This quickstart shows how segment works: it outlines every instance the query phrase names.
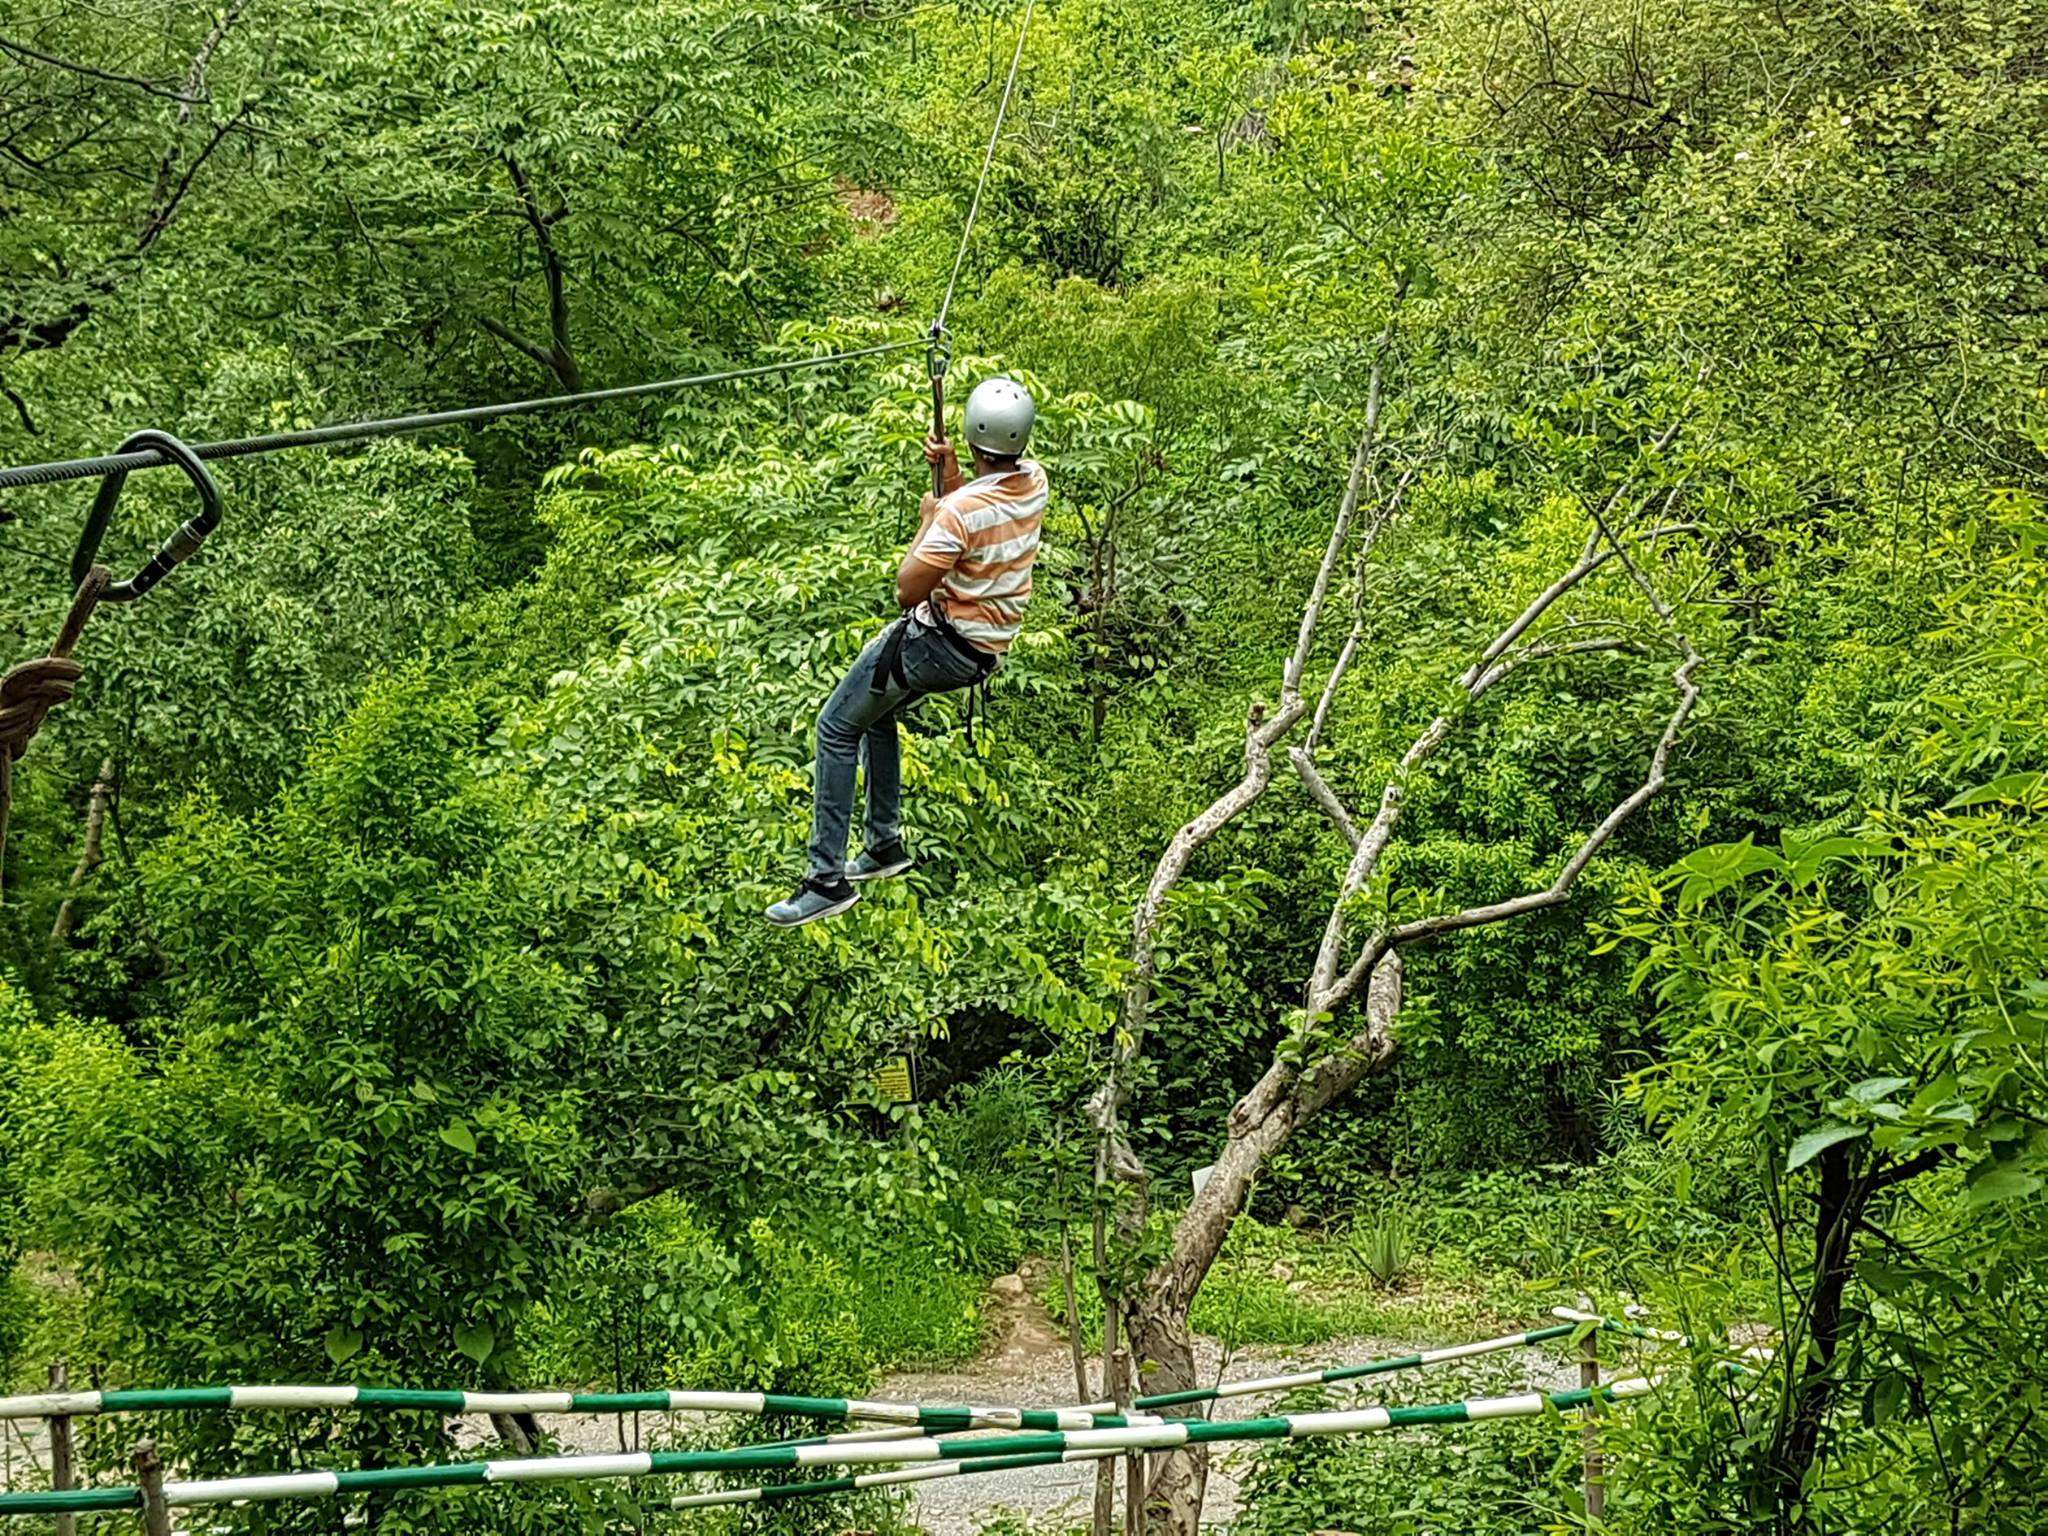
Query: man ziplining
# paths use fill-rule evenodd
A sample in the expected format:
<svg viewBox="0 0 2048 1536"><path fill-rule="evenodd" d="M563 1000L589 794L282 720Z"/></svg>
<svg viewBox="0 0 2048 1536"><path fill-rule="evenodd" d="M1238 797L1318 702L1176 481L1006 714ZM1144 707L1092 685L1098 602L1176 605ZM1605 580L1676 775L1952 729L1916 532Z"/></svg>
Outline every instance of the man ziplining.
<svg viewBox="0 0 2048 1536"><path fill-rule="evenodd" d="M1041 465L1022 457L1036 414L1029 392L1011 380L993 377L972 390L963 415L976 478L964 482L952 443L939 434L926 438L925 459L940 469L943 494L924 495L918 532L896 573L896 597L905 613L865 648L818 716L809 872L792 897L768 907L767 920L792 928L844 912L859 900L858 883L901 876L914 864L901 842L899 716L920 697L972 687L989 676L1018 632L1030 591L1049 483ZM846 860L857 761L866 765L864 849L851 863Z"/></svg>

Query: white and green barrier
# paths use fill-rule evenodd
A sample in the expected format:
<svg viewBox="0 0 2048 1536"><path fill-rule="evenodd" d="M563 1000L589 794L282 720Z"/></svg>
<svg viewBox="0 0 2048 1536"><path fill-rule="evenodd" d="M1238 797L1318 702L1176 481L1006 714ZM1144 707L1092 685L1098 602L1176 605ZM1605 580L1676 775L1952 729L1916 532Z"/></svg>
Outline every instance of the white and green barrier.
<svg viewBox="0 0 2048 1536"><path fill-rule="evenodd" d="M674 1496L668 1506L677 1510L761 1502L773 1502L800 1497L827 1496L867 1489L1065 1463L1101 1460L1121 1453L1114 1449L1092 1448L1033 1454L974 1458L913 1465L886 1471L844 1477Z"/></svg>
<svg viewBox="0 0 2048 1536"><path fill-rule="evenodd" d="M694 1412L760 1416L770 1414L876 1422L932 1429L1001 1428L1058 1430L1123 1425L1106 1402L1045 1411L997 1406L940 1406L756 1392L658 1390L616 1393L542 1391L504 1392L327 1385L253 1385L62 1392L0 1397L0 1420L202 1410L316 1411L321 1410L414 1410L452 1414ZM1443 1363L1567 1337L1585 1325L1642 1338L1685 1342L1683 1337L1558 1307L1566 1323L1495 1338L1362 1363L1137 1398L1133 1406L1140 1411L1356 1379Z"/></svg>
<svg viewBox="0 0 2048 1536"><path fill-rule="evenodd" d="M1142 1396L1133 1400L1133 1417L1161 1409L1347 1381L1431 1366L1571 1337L1586 1325L1636 1338L1684 1341L1684 1337L1562 1307L1552 1310L1564 1323L1489 1339L1364 1362L1222 1384L1216 1387ZM878 1430L784 1440L775 1443L789 1445L844 1443L905 1437L911 1430ZM1107 1412L1113 1403L1082 1404L1084 1411Z"/></svg>
<svg viewBox="0 0 2048 1536"><path fill-rule="evenodd" d="M1480 1341L1361 1363L1224 1384L1214 1388L1189 1390L1136 1398L1133 1405L1135 1409L1150 1410L1347 1381L1434 1365L1569 1337L1579 1331L1580 1322L1591 1322L1602 1327L1616 1326L1601 1318L1586 1316L1576 1321Z"/></svg>
<svg viewBox="0 0 2048 1536"><path fill-rule="evenodd" d="M1593 1402L1639 1397L1655 1390L1653 1381L1639 1377L1599 1387L1415 1406L1384 1406L1227 1422L1177 1420L1130 1427L1041 1432L955 1440L924 1437L860 1444L828 1444L479 1461L164 1483L163 1504L178 1507L429 1488L789 1469L825 1465L887 1465L1063 1454L1070 1451L1158 1451L1196 1444L1364 1433L1403 1427L1455 1424L1581 1408ZM143 1490L132 1486L0 1495L0 1515L142 1509Z"/></svg>
<svg viewBox="0 0 2048 1536"><path fill-rule="evenodd" d="M1058 1430L1123 1426L1125 1420L1105 1411L1110 1405L1034 1410L995 1406L938 1406L754 1392L654 1391L623 1393L510 1392L287 1385L118 1390L50 1393L0 1398L0 1420L195 1410L423 1410L452 1414L694 1412L760 1416L777 1413L838 1420L865 1420L939 1430L990 1428Z"/></svg>
<svg viewBox="0 0 2048 1536"><path fill-rule="evenodd" d="M1552 1309L1552 1315L1576 1327L1591 1324L1599 1330L1648 1341L1668 1343L1689 1348L1693 1340L1684 1334L1614 1319L1572 1307L1558 1306Z"/></svg>

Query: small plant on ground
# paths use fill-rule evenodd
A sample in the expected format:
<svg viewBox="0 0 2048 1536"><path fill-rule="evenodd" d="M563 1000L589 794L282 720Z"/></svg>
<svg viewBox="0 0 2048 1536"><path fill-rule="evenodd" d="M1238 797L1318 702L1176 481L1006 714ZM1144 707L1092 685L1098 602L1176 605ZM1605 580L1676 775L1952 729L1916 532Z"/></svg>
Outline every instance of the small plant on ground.
<svg viewBox="0 0 2048 1536"><path fill-rule="evenodd" d="M1375 1216L1355 1226L1351 1235L1351 1247L1359 1263L1381 1288L1389 1290L1396 1288L1409 1266L1413 1255L1410 1227L1402 1214L1389 1209L1384 1209Z"/></svg>

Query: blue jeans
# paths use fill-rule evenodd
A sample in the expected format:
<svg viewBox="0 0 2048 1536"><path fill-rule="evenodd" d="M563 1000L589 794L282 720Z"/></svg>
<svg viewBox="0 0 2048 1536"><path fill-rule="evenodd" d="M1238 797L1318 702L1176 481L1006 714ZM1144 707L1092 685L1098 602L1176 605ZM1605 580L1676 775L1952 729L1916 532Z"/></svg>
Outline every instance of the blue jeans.
<svg viewBox="0 0 2048 1536"><path fill-rule="evenodd" d="M838 877L845 867L857 762L864 763L866 774L865 842L869 848L886 847L900 839L900 758L898 715L923 695L962 689L977 681L984 671L943 634L906 617L898 622L908 626L901 648L902 671L909 687L886 679L878 692L873 684L891 631L885 630L860 655L825 705L817 722L813 822L809 851L810 873L815 876Z"/></svg>

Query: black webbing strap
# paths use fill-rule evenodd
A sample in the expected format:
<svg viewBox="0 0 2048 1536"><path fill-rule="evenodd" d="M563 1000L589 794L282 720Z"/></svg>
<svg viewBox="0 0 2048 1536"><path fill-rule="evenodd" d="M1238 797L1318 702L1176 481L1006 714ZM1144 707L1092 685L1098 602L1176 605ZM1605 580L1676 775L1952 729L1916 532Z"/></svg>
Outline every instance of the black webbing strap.
<svg viewBox="0 0 2048 1536"><path fill-rule="evenodd" d="M902 657L902 650L911 619L907 611L889 627L885 634L883 649L878 657L871 679L870 693L886 693L892 682L908 691L909 687Z"/></svg>
<svg viewBox="0 0 2048 1536"><path fill-rule="evenodd" d="M885 633L883 648L877 659L870 686L872 693L885 692L892 683L908 692L915 692L908 679L903 660L903 648L915 617L907 611ZM984 684L1001 658L974 645L950 624L936 605L928 605L936 622L930 627L942 635L963 655L974 661L977 667L977 675L967 686L970 690Z"/></svg>

